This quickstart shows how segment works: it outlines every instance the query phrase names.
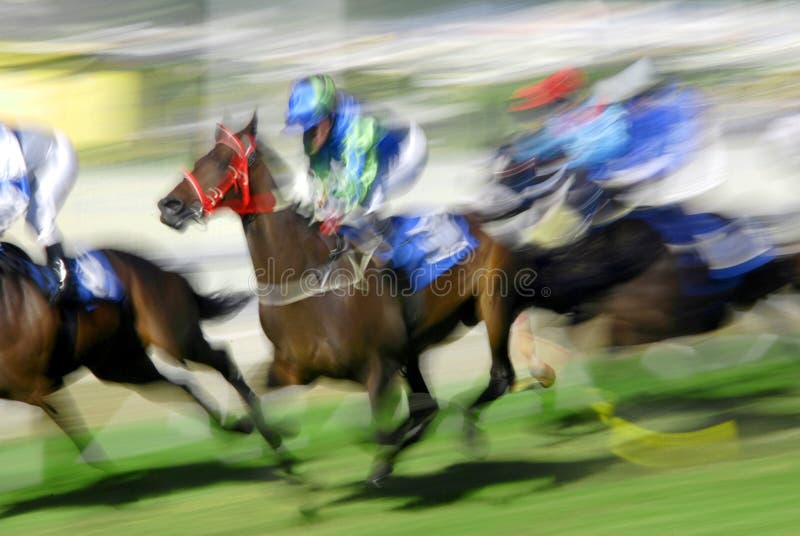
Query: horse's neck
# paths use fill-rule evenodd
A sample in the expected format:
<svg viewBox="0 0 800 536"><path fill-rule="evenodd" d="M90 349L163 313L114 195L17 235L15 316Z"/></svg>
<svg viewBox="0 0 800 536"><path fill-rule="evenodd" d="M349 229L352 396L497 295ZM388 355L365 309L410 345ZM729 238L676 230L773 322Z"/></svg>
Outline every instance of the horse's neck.
<svg viewBox="0 0 800 536"><path fill-rule="evenodd" d="M244 230L256 275L260 283L285 283L290 280L297 279L303 271L318 268L328 262L330 250L322 240L316 228L309 226L309 222L291 209L285 208L276 212L243 217ZM259 144L260 165L252 169L250 186L252 196L276 191L276 177L284 176L285 180L291 180L292 172L284 160L267 144Z"/></svg>
<svg viewBox="0 0 800 536"><path fill-rule="evenodd" d="M285 210L276 213L260 214L253 217L243 217L243 226L256 276L260 282L269 283L286 282L297 279L303 271L320 267L328 261L329 251L314 228L310 227L304 218L290 210Z"/></svg>

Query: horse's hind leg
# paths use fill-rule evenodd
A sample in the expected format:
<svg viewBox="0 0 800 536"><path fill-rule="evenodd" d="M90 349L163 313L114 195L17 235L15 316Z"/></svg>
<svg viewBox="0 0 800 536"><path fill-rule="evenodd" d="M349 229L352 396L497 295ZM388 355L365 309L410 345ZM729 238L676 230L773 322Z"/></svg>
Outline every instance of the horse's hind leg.
<svg viewBox="0 0 800 536"><path fill-rule="evenodd" d="M186 337L188 344L182 345L175 343L173 348L165 348L165 350L177 352L178 357L207 365L218 371L237 392L249 409L249 414L260 433L268 443L280 456L283 464L290 464L290 458L283 445L281 435L269 426L263 412L259 398L245 380L242 372L226 351L212 348L203 335L199 325L194 329L190 331L191 336Z"/></svg>
<svg viewBox="0 0 800 536"><path fill-rule="evenodd" d="M140 296L135 307L138 313L136 331L140 339L159 348L172 357L182 362L186 360L205 364L219 371L228 382L235 388L250 410L250 416L261 434L270 445L285 461L288 457L284 451L280 435L268 425L262 411L259 399L245 381L241 372L225 351L212 349L205 338L200 326L200 316L193 293L186 280L171 286L170 301L166 304L156 296L148 294Z"/></svg>
<svg viewBox="0 0 800 536"><path fill-rule="evenodd" d="M159 370L142 347L135 350L129 350L118 362L124 363L124 368L97 366L92 363L85 364L95 376L102 380L138 385L145 385L162 382L178 387L192 398L196 403L202 407L216 425L225 430L248 434L252 432L253 426L249 419L241 419L229 424L225 422L220 409L212 397L202 388L189 371L177 368L175 373L169 372L167 376ZM139 391L143 396L148 397L148 393Z"/></svg>
<svg viewBox="0 0 800 536"><path fill-rule="evenodd" d="M199 351L192 354L192 360L206 364L217 370L232 385L249 409L250 414L262 436L275 451L279 453L285 463L289 463L289 457L283 445L281 436L267 422L259 398L245 380L240 369L226 351L212 348L204 339L196 339L199 346Z"/></svg>
<svg viewBox="0 0 800 536"><path fill-rule="evenodd" d="M182 368L177 368L169 372L162 370L158 371L163 380L182 389L199 405L200 405L211 418L215 424L227 431L231 431L246 434L250 434L254 427L253 423L250 418L244 417L236 419L231 422L227 421L223 416L221 411L211 396L200 385L193 376L190 371Z"/></svg>

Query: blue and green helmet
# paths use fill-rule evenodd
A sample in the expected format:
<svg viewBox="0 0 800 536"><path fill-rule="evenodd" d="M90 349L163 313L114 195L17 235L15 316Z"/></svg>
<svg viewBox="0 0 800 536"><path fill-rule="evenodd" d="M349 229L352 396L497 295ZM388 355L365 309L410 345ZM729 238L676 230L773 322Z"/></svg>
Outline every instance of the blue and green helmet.
<svg viewBox="0 0 800 536"><path fill-rule="evenodd" d="M336 97L336 88L333 80L329 75L317 74L297 81L291 88L285 122L286 126L284 130L289 131L302 129L304 133L315 126L331 113L334 109Z"/></svg>

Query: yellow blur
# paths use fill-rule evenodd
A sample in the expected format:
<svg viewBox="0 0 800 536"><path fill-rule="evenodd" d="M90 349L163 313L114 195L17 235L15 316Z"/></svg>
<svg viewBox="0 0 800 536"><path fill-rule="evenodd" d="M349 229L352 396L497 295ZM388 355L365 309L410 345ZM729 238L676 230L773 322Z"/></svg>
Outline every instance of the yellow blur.
<svg viewBox="0 0 800 536"><path fill-rule="evenodd" d="M47 69L0 71L0 116L11 121L30 121L61 129L68 135L78 149L90 148L98 145L125 141L140 128L142 104L142 82L140 73L119 71L86 72L76 74L71 70L51 68ZM0 53L0 66L8 64L9 59Z"/></svg>

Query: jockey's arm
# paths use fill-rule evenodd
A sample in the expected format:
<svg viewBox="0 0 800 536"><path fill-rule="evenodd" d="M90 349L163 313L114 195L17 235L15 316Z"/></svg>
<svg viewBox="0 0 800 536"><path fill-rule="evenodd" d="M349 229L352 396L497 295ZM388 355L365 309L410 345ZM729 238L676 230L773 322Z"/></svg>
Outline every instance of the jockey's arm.
<svg viewBox="0 0 800 536"><path fill-rule="evenodd" d="M30 197L27 167L17 138L13 132L0 122L0 152L3 156L0 160L0 234L6 231L27 209Z"/></svg>
<svg viewBox="0 0 800 536"><path fill-rule="evenodd" d="M333 185L331 184L332 178L330 158L328 154L322 154L318 153L309 157L309 176L312 182L312 188L316 191L322 190L323 194L327 197L327 192L330 191Z"/></svg>
<svg viewBox="0 0 800 536"><path fill-rule="evenodd" d="M0 163L0 180L5 181L17 181L26 180L28 171L20 145L19 139L11 129L0 123L0 147L2 150L2 160Z"/></svg>

